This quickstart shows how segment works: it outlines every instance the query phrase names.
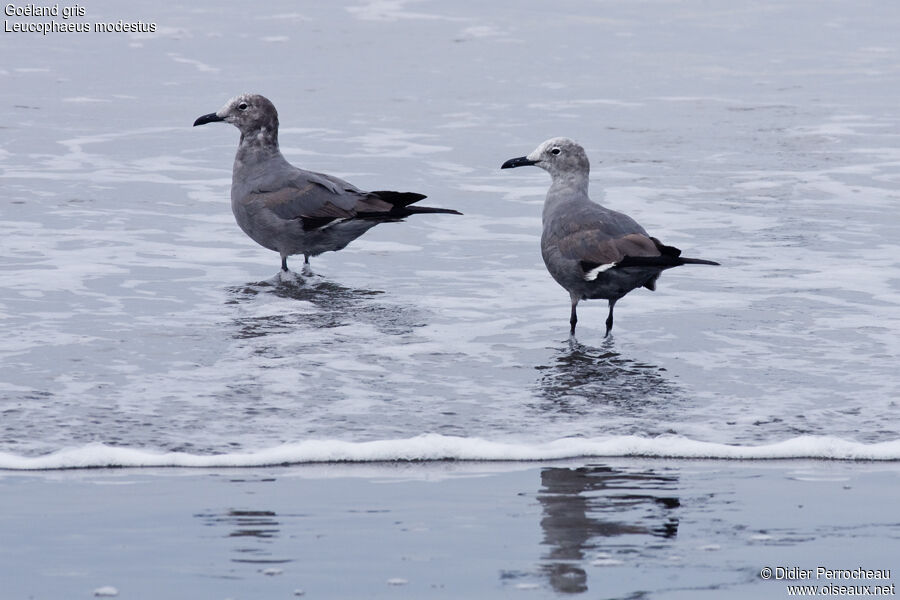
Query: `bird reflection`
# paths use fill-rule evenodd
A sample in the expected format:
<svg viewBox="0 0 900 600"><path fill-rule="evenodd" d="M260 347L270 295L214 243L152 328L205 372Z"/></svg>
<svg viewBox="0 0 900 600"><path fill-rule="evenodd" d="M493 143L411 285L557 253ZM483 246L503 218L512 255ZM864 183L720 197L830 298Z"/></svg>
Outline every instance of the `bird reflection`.
<svg viewBox="0 0 900 600"><path fill-rule="evenodd" d="M276 513L268 510L230 509L223 513L202 513L194 516L202 519L210 526L225 525L228 529L226 536L240 541L233 549L236 555L231 561L236 563L269 564L280 564L290 562L294 559L283 559L273 557L270 548L272 540L280 535L281 524Z"/></svg>
<svg viewBox="0 0 900 600"><path fill-rule="evenodd" d="M674 394L676 389L664 376L665 370L654 365L627 358L612 349L609 343L603 348L590 347L570 339L566 346L558 351L552 363L535 367L541 372L540 385L543 398L549 403L545 408L562 412L573 412L578 410L576 406L584 407L584 403L623 406L647 403L648 399Z"/></svg>
<svg viewBox="0 0 900 600"><path fill-rule="evenodd" d="M678 478L649 471L627 471L599 465L578 468L546 468L541 471L542 487L537 498L544 510L541 525L544 534L543 543L549 547L541 568L554 590L561 593L575 594L588 591L588 578L583 563L590 553L602 547L609 549L626 545L624 541L613 541L617 537L635 535L671 538L677 536L678 518L672 511L680 505L678 498L671 495Z"/></svg>
<svg viewBox="0 0 900 600"><path fill-rule="evenodd" d="M271 309L267 314L256 314L240 319L237 338L252 338L295 329L299 326L321 329L338 327L360 322L370 324L384 334L401 334L410 332L414 328L425 324L416 308L404 306L390 305L375 300L385 292L379 290L357 289L346 287L317 275L301 276L291 273L286 275L279 274L268 280L227 288L230 297L226 304L241 304L272 300ZM294 300L299 303L296 310L292 310L276 299Z"/></svg>

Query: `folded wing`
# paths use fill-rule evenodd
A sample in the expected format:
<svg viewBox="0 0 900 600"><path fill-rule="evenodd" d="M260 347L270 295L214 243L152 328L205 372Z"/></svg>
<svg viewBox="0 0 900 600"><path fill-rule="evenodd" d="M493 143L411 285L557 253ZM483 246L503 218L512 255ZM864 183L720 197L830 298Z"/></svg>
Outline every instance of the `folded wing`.
<svg viewBox="0 0 900 600"><path fill-rule="evenodd" d="M374 219L384 221L394 221L402 219L410 214L430 212L459 213L453 210L410 206L427 196L417 193L386 191L366 192L339 178L319 173L302 172L278 189L259 191L250 194L252 200L260 201L277 217L287 220L300 220L305 230L310 230L325 227L337 221L351 219Z"/></svg>

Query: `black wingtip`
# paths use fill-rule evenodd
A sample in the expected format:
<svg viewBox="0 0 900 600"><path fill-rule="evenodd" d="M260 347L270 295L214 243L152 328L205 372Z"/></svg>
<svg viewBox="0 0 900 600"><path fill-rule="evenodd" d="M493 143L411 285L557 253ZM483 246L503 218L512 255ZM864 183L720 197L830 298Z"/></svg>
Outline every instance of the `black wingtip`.
<svg viewBox="0 0 900 600"><path fill-rule="evenodd" d="M378 191L373 191L369 193L376 196L394 206L405 207L426 198L427 196L423 194L411 192L401 192L385 190Z"/></svg>
<svg viewBox="0 0 900 600"><path fill-rule="evenodd" d="M415 203L427 197L426 195L418 193L408 192L385 191L372 191L370 194L375 195L380 199L389 203L393 206L390 211L386 213L374 213L367 215L367 219L378 214L382 214L388 218L403 218L412 214L429 213L444 213L461 215L462 213L452 209L438 208L422 206L411 206Z"/></svg>
<svg viewBox="0 0 900 600"><path fill-rule="evenodd" d="M658 238L650 236L650 239L655 245L661 254L675 257L679 257L681 253L681 250L673 246L668 246L662 243Z"/></svg>
<svg viewBox="0 0 900 600"><path fill-rule="evenodd" d="M410 214L424 214L429 213L452 214L460 215L464 214L456 210L452 209L429 207L410 206L403 209Z"/></svg>

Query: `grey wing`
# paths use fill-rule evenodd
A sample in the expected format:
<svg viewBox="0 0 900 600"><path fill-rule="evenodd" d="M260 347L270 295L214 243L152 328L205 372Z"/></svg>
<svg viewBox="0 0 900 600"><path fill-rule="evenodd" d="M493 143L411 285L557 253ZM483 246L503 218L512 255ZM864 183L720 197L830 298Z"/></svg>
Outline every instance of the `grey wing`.
<svg viewBox="0 0 900 600"><path fill-rule="evenodd" d="M648 257L660 255L660 251L653 239L645 235L637 233L626 234L619 237L610 238L605 232L598 230L586 229L565 235L558 240L558 247L561 255L566 258L592 264L592 268L597 266L618 263L627 256L635 257L642 256Z"/></svg>
<svg viewBox="0 0 900 600"><path fill-rule="evenodd" d="M596 266L615 263L627 256L660 256L660 250L658 245L637 222L627 215L592 204L583 206L565 216L565 220L553 227L560 254L566 258L595 264Z"/></svg>
<svg viewBox="0 0 900 600"><path fill-rule="evenodd" d="M576 262L584 278L591 280L597 276L595 269L602 268L601 270L621 265L636 257L655 260L669 248L659 243L656 239L640 233L630 233L610 238L608 232L595 229L581 229L560 239L558 243L560 255ZM651 274L638 284L651 290L655 290L655 282L659 275L659 273ZM677 249L672 248L673 252L680 253Z"/></svg>
<svg viewBox="0 0 900 600"><path fill-rule="evenodd" d="M363 191L349 183L335 177L317 173L298 170L297 174L277 189L254 192L250 195L261 201L271 211L280 218L291 220L298 219L315 226L320 226L337 219L353 218L360 213L374 213L389 212L393 206L375 195Z"/></svg>

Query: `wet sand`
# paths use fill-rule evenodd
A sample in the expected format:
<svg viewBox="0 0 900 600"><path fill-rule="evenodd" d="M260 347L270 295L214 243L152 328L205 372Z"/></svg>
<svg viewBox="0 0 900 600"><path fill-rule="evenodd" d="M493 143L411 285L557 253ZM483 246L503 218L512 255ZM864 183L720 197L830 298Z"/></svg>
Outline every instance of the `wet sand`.
<svg viewBox="0 0 900 600"><path fill-rule="evenodd" d="M811 461L707 461L616 459L533 463L469 463L463 462L330 464L248 469L121 469L0 473L0 580L8 600L78 598L114 592L124 599L186 598L544 598L578 595L588 598L786 598L788 584L891 585L895 580L763 580L762 568L900 570L900 525L895 506L900 464Z"/></svg>

